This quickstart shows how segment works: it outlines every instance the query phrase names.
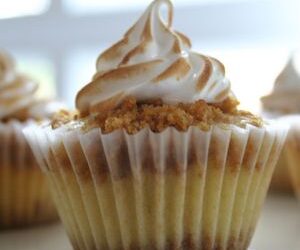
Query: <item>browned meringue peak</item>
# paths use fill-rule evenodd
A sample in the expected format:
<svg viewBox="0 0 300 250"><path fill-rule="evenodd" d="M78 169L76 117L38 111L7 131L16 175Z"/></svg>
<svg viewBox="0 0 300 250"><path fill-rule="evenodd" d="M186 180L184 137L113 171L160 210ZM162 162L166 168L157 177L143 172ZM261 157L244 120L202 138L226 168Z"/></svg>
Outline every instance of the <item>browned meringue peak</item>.
<svg viewBox="0 0 300 250"><path fill-rule="evenodd" d="M4 52L5 51L0 51L0 84L1 86L13 80L14 77L15 63L12 57Z"/></svg>
<svg viewBox="0 0 300 250"><path fill-rule="evenodd" d="M0 120L5 121L15 118L13 119L25 120L29 118L35 119L50 118L49 114L49 110L56 112L57 110L53 110L53 104L49 101L41 101L37 100L35 96L37 91L38 87L37 83L32 80L28 77L24 75L17 72L13 58L5 52L1 51L0 54ZM63 107L62 105L59 106Z"/></svg>
<svg viewBox="0 0 300 250"><path fill-rule="evenodd" d="M281 113L285 114L292 113L300 113L300 74L296 68L295 63L295 57L293 54L290 58L284 68L278 76L275 81L272 93L268 95L261 98L262 104L264 110L269 112L281 114Z"/></svg>
<svg viewBox="0 0 300 250"><path fill-rule="evenodd" d="M101 112L112 109L117 106L128 96L134 96L138 101L142 101L160 98L165 104L191 103L201 99L209 103L214 103L221 102L228 97L230 90L230 83L225 77L225 72L224 67L218 60L190 51L191 44L188 38L182 34L172 29L173 6L169 0L155 0L150 5L136 23L127 31L122 39L102 53L97 60L96 67L97 71L94 76L92 81L87 85L77 94L76 101L76 106L80 111L82 115ZM162 5L167 5L168 15L167 21L162 20L160 12Z"/></svg>

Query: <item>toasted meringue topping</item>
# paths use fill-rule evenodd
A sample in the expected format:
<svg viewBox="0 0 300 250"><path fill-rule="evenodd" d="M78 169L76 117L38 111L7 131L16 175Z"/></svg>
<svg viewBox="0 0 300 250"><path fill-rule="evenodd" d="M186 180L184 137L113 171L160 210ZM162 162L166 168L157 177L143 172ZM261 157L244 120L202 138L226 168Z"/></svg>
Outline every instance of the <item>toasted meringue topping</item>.
<svg viewBox="0 0 300 250"><path fill-rule="evenodd" d="M284 68L278 76L275 81L274 87L272 93L267 96L262 97L261 101L265 110L273 112L282 113L300 113L300 75L295 66L294 57L292 56L289 60Z"/></svg>
<svg viewBox="0 0 300 250"><path fill-rule="evenodd" d="M23 115L19 113L25 114L32 118L37 119L49 117L48 115L50 108L47 107L52 104L49 102L39 101L35 99L35 94L38 88L37 84L26 76L18 73L16 69L14 61L11 56L3 52L0 52L0 119L7 119L11 117L16 118ZM40 111L42 107L44 111Z"/></svg>
<svg viewBox="0 0 300 250"><path fill-rule="evenodd" d="M117 105L127 96L134 96L138 101L142 101L150 99L162 99L164 103L171 104L180 102L187 103L202 99L209 103L214 103L222 101L227 97L230 92L230 84L223 74L225 74L223 65L215 59L191 51L191 45L189 39L182 34L173 30L171 27L173 14L173 6L169 0L154 0L140 18L125 34L122 40L121 40L102 53L97 60L96 67L97 71L92 81L79 92L76 99L76 105L82 114L87 114L93 112L103 112L102 107L111 109ZM162 5L167 5L168 15L167 21L163 20L160 13Z"/></svg>

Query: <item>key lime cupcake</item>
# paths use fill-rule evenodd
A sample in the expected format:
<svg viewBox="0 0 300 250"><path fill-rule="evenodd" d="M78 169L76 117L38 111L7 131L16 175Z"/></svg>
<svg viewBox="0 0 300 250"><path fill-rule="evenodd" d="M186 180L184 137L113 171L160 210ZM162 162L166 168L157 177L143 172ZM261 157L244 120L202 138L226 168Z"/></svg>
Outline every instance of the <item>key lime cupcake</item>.
<svg viewBox="0 0 300 250"><path fill-rule="evenodd" d="M76 101L78 115L74 116L64 113L58 114L50 126L27 128L24 132L57 198L56 204L74 249L247 249L255 228L277 158L288 130L278 123L268 123L249 113L237 109L238 102L232 92L222 64L216 59L192 51L189 38L171 28L173 8L169 0L157 0L152 2L137 22L127 31L122 39L100 55L97 61L97 71L92 80L77 94ZM160 11L164 4L169 12L167 21L161 20Z"/></svg>
<svg viewBox="0 0 300 250"><path fill-rule="evenodd" d="M43 175L22 132L23 129L30 124L35 124L50 118L51 114L58 111L62 105L53 101L39 100L34 97L37 88L37 84L26 76L21 74L16 71L15 64L11 56L4 52L0 52L0 141L1 141L0 154L0 229L4 229L27 226L53 220L58 218L54 205L51 201L46 179Z"/></svg>
<svg viewBox="0 0 300 250"><path fill-rule="evenodd" d="M295 55L292 55L288 61L286 65L275 81L274 87L272 92L268 95L261 98L262 104L263 116L279 119L279 118L284 122L295 124L292 120L290 115L300 114L300 75L295 66ZM284 150L280 156L273 175L270 187L271 191L279 192L292 193L293 190L291 177L288 169L288 164L289 160L286 155ZM281 118L287 117L287 119L283 119Z"/></svg>

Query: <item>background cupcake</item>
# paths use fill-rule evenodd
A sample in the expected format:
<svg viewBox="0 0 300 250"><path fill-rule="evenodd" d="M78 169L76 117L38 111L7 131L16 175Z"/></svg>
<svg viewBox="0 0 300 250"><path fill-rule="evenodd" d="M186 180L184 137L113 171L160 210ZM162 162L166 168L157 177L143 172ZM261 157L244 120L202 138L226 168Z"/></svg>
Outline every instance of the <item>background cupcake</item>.
<svg viewBox="0 0 300 250"><path fill-rule="evenodd" d="M284 149L282 154L284 158L286 161L286 165L288 168L290 172L290 176L296 194L299 199L300 197L300 158L299 154L300 144L300 115L295 115L293 116L286 116L281 119L285 122L288 122L291 126L286 143L285 144Z"/></svg>
<svg viewBox="0 0 300 250"><path fill-rule="evenodd" d="M97 61L97 71L92 81L77 94L76 100L79 116L70 116L66 113L58 114L50 126L42 127L36 126L23 130L56 195L56 203L67 232L75 249L247 249L254 231L273 170L287 131L278 124L266 123L248 112L237 110L238 102L232 92L222 64L216 59L198 54L190 50L191 45L189 39L171 28L173 8L170 1L157 0L152 3L141 17L119 42L101 54ZM168 10L167 22L162 21L159 12L164 3Z"/></svg>
<svg viewBox="0 0 300 250"><path fill-rule="evenodd" d="M26 141L21 130L30 124L35 124L50 118L53 113L63 106L55 101L39 100L35 98L35 93L38 87L37 84L26 76L21 74L16 71L15 64L12 58L6 53L2 51L0 54L0 139L1 143L0 154L0 229L25 226L52 220L57 219L57 213L52 203L45 179L41 172L29 146Z"/></svg>
<svg viewBox="0 0 300 250"><path fill-rule="evenodd" d="M295 66L295 57L292 55L288 62L282 71L277 78L274 85L273 91L268 95L261 98L263 111L264 116L273 118L277 118L291 114L300 114L300 76ZM288 169L288 160L283 152L280 157L277 165L275 169L271 184L271 190L276 191L292 192L292 184L290 175Z"/></svg>

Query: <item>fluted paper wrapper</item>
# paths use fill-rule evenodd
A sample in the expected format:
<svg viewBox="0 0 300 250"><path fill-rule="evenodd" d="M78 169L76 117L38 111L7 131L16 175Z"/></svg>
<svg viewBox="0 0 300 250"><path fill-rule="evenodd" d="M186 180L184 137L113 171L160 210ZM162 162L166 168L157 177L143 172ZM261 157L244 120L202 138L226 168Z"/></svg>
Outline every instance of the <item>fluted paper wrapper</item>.
<svg viewBox="0 0 300 250"><path fill-rule="evenodd" d="M13 120L7 123L0 123L0 139L1 143L0 152L0 229L6 229L27 226L44 222L56 219L57 215L54 205L51 201L46 178L43 176L31 150L22 132L25 127L34 123L33 121L22 123L16 120Z"/></svg>
<svg viewBox="0 0 300 250"><path fill-rule="evenodd" d="M70 239L75 249L237 249L247 249L254 231L274 167L286 136L287 128L278 123L259 128L249 125L244 128L233 126L212 126L208 132L192 126L185 132L179 132L173 128L169 128L160 133L154 133L147 128L133 135L129 135L121 129L109 134L102 134L98 128L85 132L71 124L55 129L31 127L24 132L43 170L47 175L56 198L57 206Z"/></svg>
<svg viewBox="0 0 300 250"><path fill-rule="evenodd" d="M281 118L280 119L281 122L284 122L290 125L290 129L286 140L282 154L284 158L286 161L286 169L288 169L290 173L290 178L291 178L294 190L299 199L300 199L300 115L288 115L290 116L285 116Z"/></svg>
<svg viewBox="0 0 300 250"><path fill-rule="evenodd" d="M285 155L283 151L280 155L273 174L270 185L269 191L273 193L289 194L293 194L293 187L292 182L288 168L288 160L286 157L286 153ZM269 118L274 120L277 119L281 120L281 117L283 117L283 114L271 112L262 112L262 117Z"/></svg>

